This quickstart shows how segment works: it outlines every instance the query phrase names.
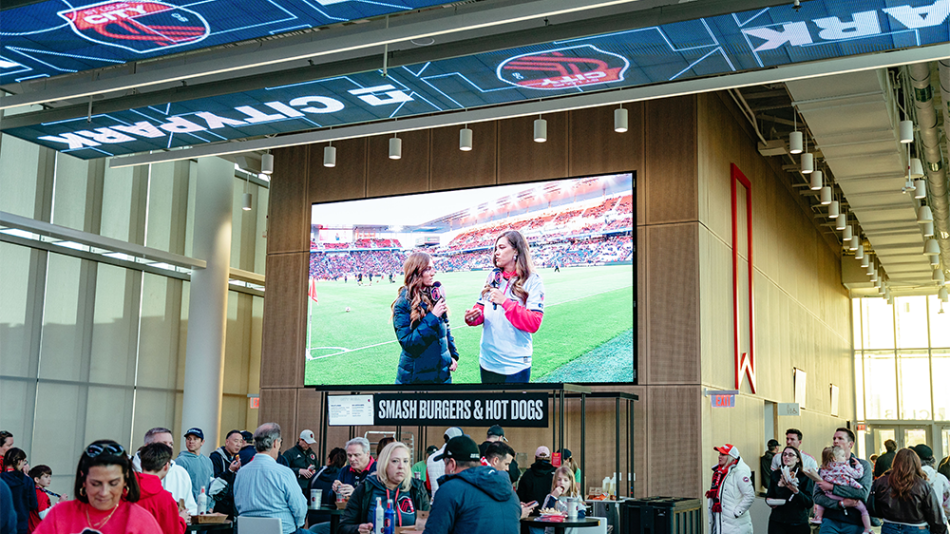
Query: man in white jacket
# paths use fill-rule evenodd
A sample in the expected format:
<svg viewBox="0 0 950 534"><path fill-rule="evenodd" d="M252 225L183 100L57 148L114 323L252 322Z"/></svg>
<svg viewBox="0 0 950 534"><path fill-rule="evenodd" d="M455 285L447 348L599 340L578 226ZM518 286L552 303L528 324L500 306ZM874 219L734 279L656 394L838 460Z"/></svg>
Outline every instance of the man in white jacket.
<svg viewBox="0 0 950 534"><path fill-rule="evenodd" d="M751 468L741 459L738 449L729 443L714 449L719 453L718 464L712 468L713 472L711 489L706 492L710 515L710 534L752 534L753 528L749 510L754 501L755 495L751 477Z"/></svg>
<svg viewBox="0 0 950 534"><path fill-rule="evenodd" d="M943 522L947 523L950 516L950 482L944 475L937 472L934 467L935 461L931 447L924 444L919 444L911 448L913 449L920 459L923 470L941 505Z"/></svg>
<svg viewBox="0 0 950 534"><path fill-rule="evenodd" d="M162 481L163 488L171 493L176 502L184 499L185 505L191 515L198 515L197 504L192 491L192 484L190 476L186 470L172 460L170 468ZM174 450L173 436L169 428L157 427L148 431L145 435L144 444L157 443L164 443ZM138 452L133 458L133 467L141 473L141 465Z"/></svg>

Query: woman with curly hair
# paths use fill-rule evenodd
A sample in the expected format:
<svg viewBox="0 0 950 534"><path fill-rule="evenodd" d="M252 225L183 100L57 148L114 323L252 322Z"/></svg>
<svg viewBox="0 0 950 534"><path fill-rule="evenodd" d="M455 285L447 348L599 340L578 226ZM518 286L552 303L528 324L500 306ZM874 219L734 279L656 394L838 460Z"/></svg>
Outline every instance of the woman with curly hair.
<svg viewBox="0 0 950 534"><path fill-rule="evenodd" d="M459 356L449 327L448 310L444 296L434 279L435 273L434 263L428 253L416 252L409 255L404 264L404 285L398 289L398 298L392 303L393 324L397 339L402 348L395 384L440 384L451 383L451 373L457 369Z"/></svg>
<svg viewBox="0 0 950 534"><path fill-rule="evenodd" d="M890 470L873 482L869 502L872 515L883 518L884 522L880 534L947 534L947 525L943 521L937 495L927 481L917 454L912 449L900 449L894 457Z"/></svg>
<svg viewBox="0 0 950 534"><path fill-rule="evenodd" d="M490 275L475 306L466 312L465 321L469 326L483 325L480 348L481 383L529 383L533 350L532 336L540 327L543 317L544 286L532 262L527 241L519 231L510 230L501 234L496 240L492 257L495 269Z"/></svg>

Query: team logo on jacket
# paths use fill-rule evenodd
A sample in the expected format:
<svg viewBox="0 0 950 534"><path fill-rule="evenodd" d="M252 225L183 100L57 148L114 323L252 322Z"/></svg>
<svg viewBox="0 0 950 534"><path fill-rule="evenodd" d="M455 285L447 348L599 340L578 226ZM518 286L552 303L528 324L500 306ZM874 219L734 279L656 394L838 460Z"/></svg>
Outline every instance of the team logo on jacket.
<svg viewBox="0 0 950 534"><path fill-rule="evenodd" d="M147 53L199 42L210 34L209 24L197 13L189 9L154 0L131 1L108 1L58 12L59 16L67 20L75 33L91 42L125 49L138 53Z"/></svg>
<svg viewBox="0 0 950 534"><path fill-rule="evenodd" d="M406 514L410 514L415 513L414 507L411 499L407 498L399 501L398 507L402 513Z"/></svg>
<svg viewBox="0 0 950 534"><path fill-rule="evenodd" d="M625 57L601 50L594 45L580 45L541 52L524 54L507 59L499 65L496 72L499 79L505 82L519 87L543 90L555 90L623 81L625 72L629 67L629 62Z"/></svg>

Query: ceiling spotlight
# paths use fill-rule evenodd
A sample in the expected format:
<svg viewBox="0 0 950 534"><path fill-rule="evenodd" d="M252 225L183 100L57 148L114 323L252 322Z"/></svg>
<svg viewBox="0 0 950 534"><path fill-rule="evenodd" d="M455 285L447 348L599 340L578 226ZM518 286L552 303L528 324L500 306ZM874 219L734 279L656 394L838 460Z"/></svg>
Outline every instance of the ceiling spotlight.
<svg viewBox="0 0 950 534"><path fill-rule="evenodd" d="M939 255L940 252L938 242L933 238L927 238L925 244L923 254L935 255Z"/></svg>
<svg viewBox="0 0 950 534"><path fill-rule="evenodd" d="M935 269L932 276L932 280L941 286L945 284L946 280L942 269Z"/></svg>
<svg viewBox="0 0 950 534"><path fill-rule="evenodd" d="M908 176L904 184L901 189L901 193L913 193L916 189L915 182Z"/></svg>
<svg viewBox="0 0 950 534"><path fill-rule="evenodd" d="M840 214L840 205L839 201L832 201L829 206L829 210L828 215L829 218L834 219L838 218Z"/></svg>
<svg viewBox="0 0 950 534"><path fill-rule="evenodd" d="M816 170L811 174L810 183L810 189L815 191L820 190L823 186L823 174L821 170Z"/></svg>
<svg viewBox="0 0 950 534"><path fill-rule="evenodd" d="M802 132L796 130L789 134L789 152L792 154L799 154L803 152L803 136Z"/></svg>
<svg viewBox="0 0 950 534"><path fill-rule="evenodd" d="M913 142L914 138L913 132L914 128L913 122L909 120L900 121L899 127L900 141L903 144L905 144Z"/></svg>
<svg viewBox="0 0 950 534"><path fill-rule="evenodd" d="M930 207L926 205L922 205L918 210L917 216L917 220L918 224L923 224L929 222L933 223L933 218L932 211Z"/></svg>
<svg viewBox="0 0 950 534"><path fill-rule="evenodd" d="M866 268L870 265L870 261L869 256L865 254L861 260L861 267L865 267Z"/></svg>
<svg viewBox="0 0 950 534"><path fill-rule="evenodd" d="M948 291L946 287L941 287L938 293L938 296L942 304L943 303L947 303L948 301Z"/></svg>
<svg viewBox="0 0 950 534"><path fill-rule="evenodd" d="M402 140L394 135L394 137L389 140L389 158L395 160L401 159L402 153Z"/></svg>
<svg viewBox="0 0 950 534"><path fill-rule="evenodd" d="M921 225L922 232L924 237L934 237L934 222L926 222Z"/></svg>
<svg viewBox="0 0 950 534"><path fill-rule="evenodd" d="M854 256L856 260L860 260L864 259L865 256L864 251L864 246L862 245L857 248L855 252L855 256Z"/></svg>
<svg viewBox="0 0 950 534"><path fill-rule="evenodd" d="M930 255L929 256L929 261L931 268L935 268L939 267L940 263L939 255L937 254L932 254Z"/></svg>
<svg viewBox="0 0 950 534"><path fill-rule="evenodd" d="M614 128L615 132L622 133L628 131L628 111L621 106L614 111Z"/></svg>
<svg viewBox="0 0 950 534"><path fill-rule="evenodd" d="M813 173L814 169L814 158L813 154L809 153L802 153L801 158L801 172L804 174L809 174Z"/></svg>
<svg viewBox="0 0 950 534"><path fill-rule="evenodd" d="M830 205L832 202L832 191L830 186L825 186L820 189L820 205Z"/></svg>
<svg viewBox="0 0 950 534"><path fill-rule="evenodd" d="M873 263L869 263L866 270L866 274L869 276L876 275L875 267L874 267Z"/></svg>
<svg viewBox="0 0 950 534"><path fill-rule="evenodd" d="M893 306L894 302L894 298L893 295L890 295L889 292L885 295L886 300L888 305Z"/></svg>
<svg viewBox="0 0 950 534"><path fill-rule="evenodd" d="M860 239L858 235L853 235L850 240L849 249L849 250L854 251L856 251L860 246Z"/></svg>
<svg viewBox="0 0 950 534"><path fill-rule="evenodd" d="M336 147L330 145L324 148L324 167L335 167L336 163Z"/></svg>
<svg viewBox="0 0 950 534"><path fill-rule="evenodd" d="M459 149L462 151L472 151L473 142L473 131L466 126L460 130L459 145Z"/></svg>
<svg viewBox="0 0 950 534"><path fill-rule="evenodd" d="M915 189L914 196L915 199L922 199L926 198L927 194L926 185L926 180L920 179L914 181L914 185Z"/></svg>
<svg viewBox="0 0 950 534"><path fill-rule="evenodd" d="M842 236L842 242L846 245L848 241L850 241L853 236L853 229L851 225L845 226Z"/></svg>
<svg viewBox="0 0 950 534"><path fill-rule="evenodd" d="M872 282L879 282L879 276L876 270L872 268L872 271L870 275L870 279ZM879 287L880 286L876 283L875 283L875 287Z"/></svg>
<svg viewBox="0 0 950 534"><path fill-rule="evenodd" d="M250 211L252 208L252 193L243 193L243 202L242 209L245 211Z"/></svg>
<svg viewBox="0 0 950 534"><path fill-rule="evenodd" d="M924 176L924 173L921 161L919 158L911 158L909 166L909 175L913 178L920 178Z"/></svg>
<svg viewBox="0 0 950 534"><path fill-rule="evenodd" d="M844 231L848 224L848 218L846 213L842 213L835 219L836 223L836 230L840 231Z"/></svg>
<svg viewBox="0 0 950 534"><path fill-rule="evenodd" d="M539 118L534 121L534 141L540 143L546 142L547 138L547 121L539 116Z"/></svg>
<svg viewBox="0 0 950 534"><path fill-rule="evenodd" d="M262 155L261 162L261 172L268 175L272 174L274 169L274 157L269 151Z"/></svg>

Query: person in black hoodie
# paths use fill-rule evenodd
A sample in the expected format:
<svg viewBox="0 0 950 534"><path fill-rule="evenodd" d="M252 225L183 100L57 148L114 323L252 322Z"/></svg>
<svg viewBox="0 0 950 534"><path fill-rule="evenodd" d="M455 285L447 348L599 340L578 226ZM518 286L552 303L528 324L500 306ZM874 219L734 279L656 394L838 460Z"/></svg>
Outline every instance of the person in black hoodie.
<svg viewBox="0 0 950 534"><path fill-rule="evenodd" d="M23 466L26 462L26 453L19 448L13 447L8 450L3 458L3 471L0 477L6 483L10 490L17 519L17 534L24 534L28 532L29 515L30 511L38 509L38 505L33 480L22 472ZM10 510L4 510L6 515Z"/></svg>
<svg viewBox="0 0 950 534"><path fill-rule="evenodd" d="M321 507L328 508L333 508L335 505L332 490L333 482L337 479L340 469L346 464L347 458L345 449L337 447L330 451L327 458L327 464L323 467L311 478L310 489L322 489L322 494ZM330 513L326 512L310 512L309 516L311 524L315 524L330 521ZM307 496L309 501L309 493Z"/></svg>
<svg viewBox="0 0 950 534"><path fill-rule="evenodd" d="M525 503L535 502L542 503L552 486L553 477L556 469L551 465L550 458L550 451L546 446L541 446L537 448L535 455L535 461L530 467L519 479L517 494L521 501Z"/></svg>
<svg viewBox="0 0 950 534"><path fill-rule="evenodd" d="M460 436L451 439L446 445L444 453L436 457L437 461L444 460L446 473L441 479L438 493L433 503L431 512L425 526L424 534L469 534L474 533L519 534L522 508L510 486L508 474L490 467L480 465L480 455L477 444L468 436Z"/></svg>
<svg viewBox="0 0 950 534"><path fill-rule="evenodd" d="M886 451L883 455L881 455L875 463L873 472L873 476L875 479L881 476L890 469L897 449L895 440L886 440L884 444Z"/></svg>

